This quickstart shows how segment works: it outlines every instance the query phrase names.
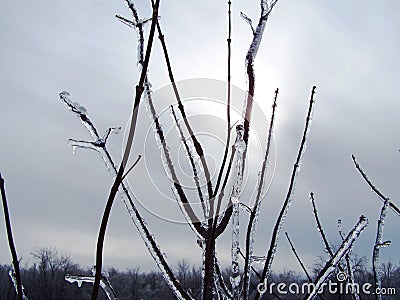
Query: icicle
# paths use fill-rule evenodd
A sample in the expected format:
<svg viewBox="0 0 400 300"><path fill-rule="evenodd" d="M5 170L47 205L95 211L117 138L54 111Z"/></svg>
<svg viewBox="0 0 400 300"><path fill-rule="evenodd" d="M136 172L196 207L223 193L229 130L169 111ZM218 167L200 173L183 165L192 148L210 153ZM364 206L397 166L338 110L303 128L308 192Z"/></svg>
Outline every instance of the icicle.
<svg viewBox="0 0 400 300"><path fill-rule="evenodd" d="M239 267L239 256L240 250L239 246L240 230L239 218L240 220L239 211L239 204L240 196L242 191L243 179L243 166L244 156L246 145L243 139L244 129L243 125L236 125L236 138L234 146L236 151L235 156L235 167L233 175L233 184L232 191L230 197L232 204L232 239L231 256L232 260L230 281L231 283L233 296L234 298L239 296L240 290L239 286L241 281L241 277Z"/></svg>
<svg viewBox="0 0 400 300"><path fill-rule="evenodd" d="M118 298L108 279L108 274L104 273L103 273L100 281L100 285L102 289L103 289L107 296L108 300L118 300ZM67 282L68 282L72 284L76 282L79 288L81 287L83 282L89 283L93 284L95 280L94 276L77 276L68 274L64 277Z"/></svg>

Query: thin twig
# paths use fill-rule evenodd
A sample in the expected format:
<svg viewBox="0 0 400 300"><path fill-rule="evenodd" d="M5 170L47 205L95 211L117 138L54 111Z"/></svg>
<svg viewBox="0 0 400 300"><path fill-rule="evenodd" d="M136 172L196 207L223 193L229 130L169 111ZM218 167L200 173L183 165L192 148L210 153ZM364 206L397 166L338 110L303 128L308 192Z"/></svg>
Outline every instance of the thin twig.
<svg viewBox="0 0 400 300"><path fill-rule="evenodd" d="M231 18L231 2L232 1L228 0L228 27L227 50L227 81L228 85L227 86L227 103L226 107L227 121L227 129L226 144L224 154L219 172L214 192L214 198L218 191L221 180L226 163L228 155L230 139L231 135L231 29L232 25Z"/></svg>
<svg viewBox="0 0 400 300"><path fill-rule="evenodd" d="M136 92L131 121L126 145L121 164L108 198L101 223L97 242L96 255L96 267L95 280L91 299L96 300L98 295L101 277L102 261L103 247L106 230L112 206L120 185L122 183L121 178L123 177L125 166L129 157L135 133L140 101L144 88L143 86L145 81L147 70L149 63L153 42L154 35L158 16L158 11L160 0L157 0L153 8L153 18L150 30L149 38L142 70L138 85L136 87Z"/></svg>
<svg viewBox="0 0 400 300"><path fill-rule="evenodd" d="M332 257L334 253L333 252L327 239L322 226L319 219L317 209L315 203L314 195L311 191L310 196L310 201L312 205L313 212L317 225L318 232L319 232L321 236L327 252L329 253L330 257Z"/></svg>
<svg viewBox="0 0 400 300"><path fill-rule="evenodd" d="M375 290L381 290L382 271L379 266L380 248L390 245L390 241L383 242L383 234L385 219L387 214L387 210L389 205L389 200L387 199L384 203L381 209L380 216L378 220L376 238L373 250L373 255L372 262L374 278ZM377 292L375 296L376 300L381 299L381 294Z"/></svg>
<svg viewBox="0 0 400 300"><path fill-rule="evenodd" d="M338 250L336 251L334 255L325 265L320 271L315 280L312 292L306 295L304 299L309 300L314 299L317 295L322 285L329 276L334 271L341 260L352 247L355 241L363 230L365 229L368 224L368 219L362 215L359 220L355 226L342 243Z"/></svg>
<svg viewBox="0 0 400 300"><path fill-rule="evenodd" d="M175 125L177 129L181 139L182 144L183 143L185 150L190 162L193 174L193 178L195 183L198 195L199 196L203 211L204 217L207 218L207 213L208 213L206 205L204 200L203 193L201 189L201 186L199 181L198 172L193 154L184 135L183 131L180 125L175 111L173 105L171 105L171 110L175 123Z"/></svg>
<svg viewBox="0 0 400 300"><path fill-rule="evenodd" d="M386 202L384 201L389 200L389 205L392 210L399 216L400 216L400 210L389 198L384 195L379 191L368 177L356 160L356 158L353 154L352 157L352 158L356 168L375 194L377 194L381 201Z"/></svg>
<svg viewBox="0 0 400 300"><path fill-rule="evenodd" d="M285 232L285 234L289 243L291 247L291 249L300 265L307 277L309 282L312 282L312 280L308 272L300 258L289 236L287 232Z"/></svg>
<svg viewBox="0 0 400 300"><path fill-rule="evenodd" d="M168 75L173 88L176 99L178 103L178 108L182 116L185 125L193 142L194 147L199 158L204 172L208 193L209 199L212 205L213 189L212 185L210 172L206 161L203 149L200 143L196 137L186 115L185 109L182 103L180 95L174 77L166 44L164 35L162 32L161 27L159 22L157 22L158 37L159 37L162 47L166 64L168 71ZM211 209L210 212L211 215Z"/></svg>
<svg viewBox="0 0 400 300"><path fill-rule="evenodd" d="M135 167L139 162L141 158L141 154L140 156L139 154L136 160L132 165L125 173L121 179L122 182L126 177Z"/></svg>
<svg viewBox="0 0 400 300"><path fill-rule="evenodd" d="M15 245L14 242L12 232L11 222L8 207L6 196L5 186L5 182L0 172L0 185L2 200L4 215L7 234L8 242L12 258L12 261L15 274L17 296L19 300L23 300L23 294L22 283L20 274L19 263Z"/></svg>
<svg viewBox="0 0 400 300"><path fill-rule="evenodd" d="M244 299L247 299L249 293L250 281L250 276L249 267L251 263L250 259L253 254L251 250L254 243L254 237L261 205L262 200L264 183L266 174L268 161L269 161L271 146L277 103L279 89L276 89L274 98L272 106L272 112L269 127L267 140L265 153L264 158L259 175L256 198L254 205L252 209L250 209L250 216L247 228L246 237L246 255L244 268L243 283L243 293Z"/></svg>
<svg viewBox="0 0 400 300"><path fill-rule="evenodd" d="M268 277L277 246L280 231L287 213L291 200L296 178L298 171L300 162L304 152L306 145L306 141L308 134L312 116L316 86L313 86L310 99L307 117L303 134L296 160L294 164L292 173L287 194L285 200L274 227L269 248L267 255L267 257L262 274L262 278L259 283L263 283ZM258 289L255 296L255 300L257 300L261 297Z"/></svg>

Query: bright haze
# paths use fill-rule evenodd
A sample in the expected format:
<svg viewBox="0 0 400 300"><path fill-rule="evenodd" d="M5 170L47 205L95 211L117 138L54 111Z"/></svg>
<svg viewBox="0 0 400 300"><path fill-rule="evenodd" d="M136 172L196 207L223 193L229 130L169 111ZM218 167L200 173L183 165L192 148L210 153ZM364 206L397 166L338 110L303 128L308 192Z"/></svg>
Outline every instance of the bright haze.
<svg viewBox="0 0 400 300"><path fill-rule="evenodd" d="M280 89L274 134L276 166L271 187L264 201L257 236L256 255L264 255L268 247L270 234L285 196L302 134L311 88L317 85L316 104L311 129L291 205L283 230L288 232L307 266L311 267L319 255L324 255L324 247L317 230L309 201L309 192L314 192L322 224L331 243L336 246L340 240L336 221L341 218L345 231L350 231L362 213L367 216L370 224L355 245L354 252L371 262L376 226L382 203L363 180L353 165L351 154L355 154L359 162L378 188L400 207L400 188L398 184L400 161L399 119L400 107L397 90L400 85L400 26L398 1L354 1L280 0L276 6L269 20L255 63L256 79L255 100L269 120L275 88ZM112 180L99 155L93 151L77 149L75 156L67 142L68 138L83 139L90 138L84 127L59 99L59 93L65 90L71 93L71 99L86 107L91 118L101 133L111 126L126 126L131 113L135 85L139 77L136 62L136 32L116 19L116 14L129 18L131 13L123 1L7 1L2 4L0 23L0 78L1 98L0 121L0 171L5 180L15 241L22 263L32 264L30 252L44 246L69 254L74 261L84 266L93 265L98 228ZM203 78L225 81L227 77L227 4L223 1L164 1L160 8L160 23L164 32L176 80ZM138 266L145 271L156 268L119 197L113 208L107 232L103 264L123 269ZM165 221L138 205L172 266L184 257L197 266L201 261L201 254L193 233L187 226ZM259 16L259 1L241 1L232 2L232 83L245 92L246 86L244 58L252 36L250 27L240 16L241 11L251 18L255 27ZM391 246L382 250L381 260L399 263L400 235L398 230L400 217L390 210L385 223L384 240L392 240ZM170 83L159 43L156 38L149 69L153 92ZM163 205L163 198L154 186L139 184L147 169L143 159L129 178L130 186L137 193ZM285 238L281 236L273 270L291 269L300 271ZM218 244L218 254L225 266L229 265L231 232L229 227ZM109 148L116 163L120 160L123 141L123 129L121 134L110 136ZM1 224L0 239L0 263L11 263L6 241L5 226ZM149 130L147 112L143 109L139 117L138 133L144 135ZM151 16L150 1L136 1L141 18L147 18ZM143 144L133 143L132 160L140 154L145 156ZM213 159L219 166L221 158L214 155ZM249 171L257 174L259 166Z"/></svg>

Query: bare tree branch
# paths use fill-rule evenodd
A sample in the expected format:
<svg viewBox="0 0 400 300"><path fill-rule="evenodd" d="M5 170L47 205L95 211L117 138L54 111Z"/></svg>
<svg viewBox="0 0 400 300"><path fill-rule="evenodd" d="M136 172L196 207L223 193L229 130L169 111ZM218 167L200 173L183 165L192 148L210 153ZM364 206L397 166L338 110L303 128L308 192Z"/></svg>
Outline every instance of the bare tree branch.
<svg viewBox="0 0 400 300"><path fill-rule="evenodd" d="M243 280L243 295L244 299L248 298L250 283L250 273L251 257L253 254L253 247L256 228L261 205L263 194L263 188L265 184L265 179L270 153L273 130L274 127L275 115L277 104L277 100L279 89L276 89L272 107L272 112L269 127L267 140L265 153L264 158L259 175L256 198L252 209L250 209L250 216L247 228L246 237L246 250L245 260Z"/></svg>
<svg viewBox="0 0 400 300"><path fill-rule="evenodd" d="M291 249L296 258L300 265L307 277L309 282L312 282L312 280L308 272L300 258L289 236L287 232L285 232L285 234L289 243L291 247Z"/></svg>
<svg viewBox="0 0 400 300"><path fill-rule="evenodd" d="M123 177L125 166L128 161L135 133L140 101L144 90L144 86L152 48L154 35L158 16L158 11L160 0L156 0L156 2L153 6L153 16L146 53L138 85L136 87L136 92L131 121L126 145L121 163L116 177L108 198L101 223L97 242L96 255L96 266L95 281L93 287L91 300L96 300L97 298L100 284L102 265L102 260L104 240L109 217L114 200L120 185L122 182L121 178Z"/></svg>
<svg viewBox="0 0 400 300"><path fill-rule="evenodd" d="M389 200L389 205L392 210L399 216L400 216L400 210L394 203L390 201L390 199L385 196L379 191L368 177L356 160L356 158L353 154L352 157L352 158L356 168L367 183L370 187L373 192L378 195L379 198L384 202L387 200Z"/></svg>
<svg viewBox="0 0 400 300"><path fill-rule="evenodd" d="M325 281L328 277L336 268L340 261L350 250L353 244L360 234L366 227L368 224L368 220L365 216L361 216L359 220L355 226L342 243L338 250L336 251L334 255L325 265L321 270L317 276L315 281L315 285L312 292L307 295L304 299L309 300L314 299L317 295L320 288Z"/></svg>
<svg viewBox="0 0 400 300"><path fill-rule="evenodd" d="M20 274L19 263L15 245L13 237L12 232L11 222L9 213L7 200L6 195L4 178L2 177L0 172L0 187L2 199L3 209L7 235L9 247L11 253L14 272L15 276L17 296L19 300L23 300L25 298L23 292L22 283Z"/></svg>
<svg viewBox="0 0 400 300"><path fill-rule="evenodd" d="M270 246L268 251L266 261L262 273L262 277L260 283L264 282L268 277L270 270L275 254L277 246L280 231L284 220L287 214L291 200L295 182L299 167L300 162L304 152L306 144L306 140L308 135L310 122L311 122L316 87L315 85L312 89L309 105L308 113L306 118L306 122L303 134L298 153L296 160L294 164L287 194L284 203L280 212L277 220L275 224L271 238ZM258 288L254 299L257 300L260 298L260 294Z"/></svg>
<svg viewBox="0 0 400 300"><path fill-rule="evenodd" d="M333 257L333 253L334 254L327 239L322 226L319 219L317 209L315 203L314 195L311 191L310 196L310 201L312 205L313 212L317 225L317 229L321 236L327 252L329 253L330 257Z"/></svg>
<svg viewBox="0 0 400 300"><path fill-rule="evenodd" d="M380 252L380 248L385 247L390 245L392 243L389 241L383 242L383 234L385 219L387 214L387 210L389 206L389 199L386 199L381 209L380 216L378 220L377 230L375 244L374 243L372 262L374 278L375 289L381 289L383 271L379 265ZM381 294L376 292L375 298L381 300Z"/></svg>

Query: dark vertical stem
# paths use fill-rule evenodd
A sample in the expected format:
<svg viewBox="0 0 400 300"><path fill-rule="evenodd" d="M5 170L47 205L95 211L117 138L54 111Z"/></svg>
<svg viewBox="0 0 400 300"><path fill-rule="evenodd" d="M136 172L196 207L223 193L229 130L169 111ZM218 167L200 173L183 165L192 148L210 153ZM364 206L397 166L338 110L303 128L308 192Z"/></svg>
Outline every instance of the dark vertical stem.
<svg viewBox="0 0 400 300"><path fill-rule="evenodd" d="M143 68L141 74L138 85L136 87L136 92L131 121L127 142L123 156L122 162L119 169L113 185L110 192L104 212L99 232L96 251L96 267L95 280L91 299L96 300L98 295L101 277L102 263L102 258L105 234L112 206L122 180L126 163L127 163L130 153L136 128L140 101L144 89L143 85L145 80L149 63L158 15L158 11L160 0L157 0L153 7L153 11L151 27L149 35L149 39L146 51L145 59L143 64Z"/></svg>
<svg viewBox="0 0 400 300"><path fill-rule="evenodd" d="M226 106L227 112L227 134L226 141L225 150L220 170L218 176L217 181L214 192L214 198L218 192L218 189L220 184L227 159L228 155L229 145L231 134L231 107L230 109L231 103L231 29L232 25L231 18L231 2L232 1L228 0L228 27L227 50L227 80L228 84L227 89L227 108Z"/></svg>
<svg viewBox="0 0 400 300"><path fill-rule="evenodd" d="M289 243L291 247L291 249L300 265L307 277L309 282L312 282L312 280L308 272L300 258L289 236L287 232L285 232L285 234Z"/></svg>
<svg viewBox="0 0 400 300"><path fill-rule="evenodd" d="M0 173L0 186L2 198L3 208L7 234L9 246L12 258L12 259L15 275L17 286L17 294L19 300L23 300L23 295L21 278L20 274L19 263L15 246L13 238L11 224L8 207L6 196L5 187L5 182Z"/></svg>

